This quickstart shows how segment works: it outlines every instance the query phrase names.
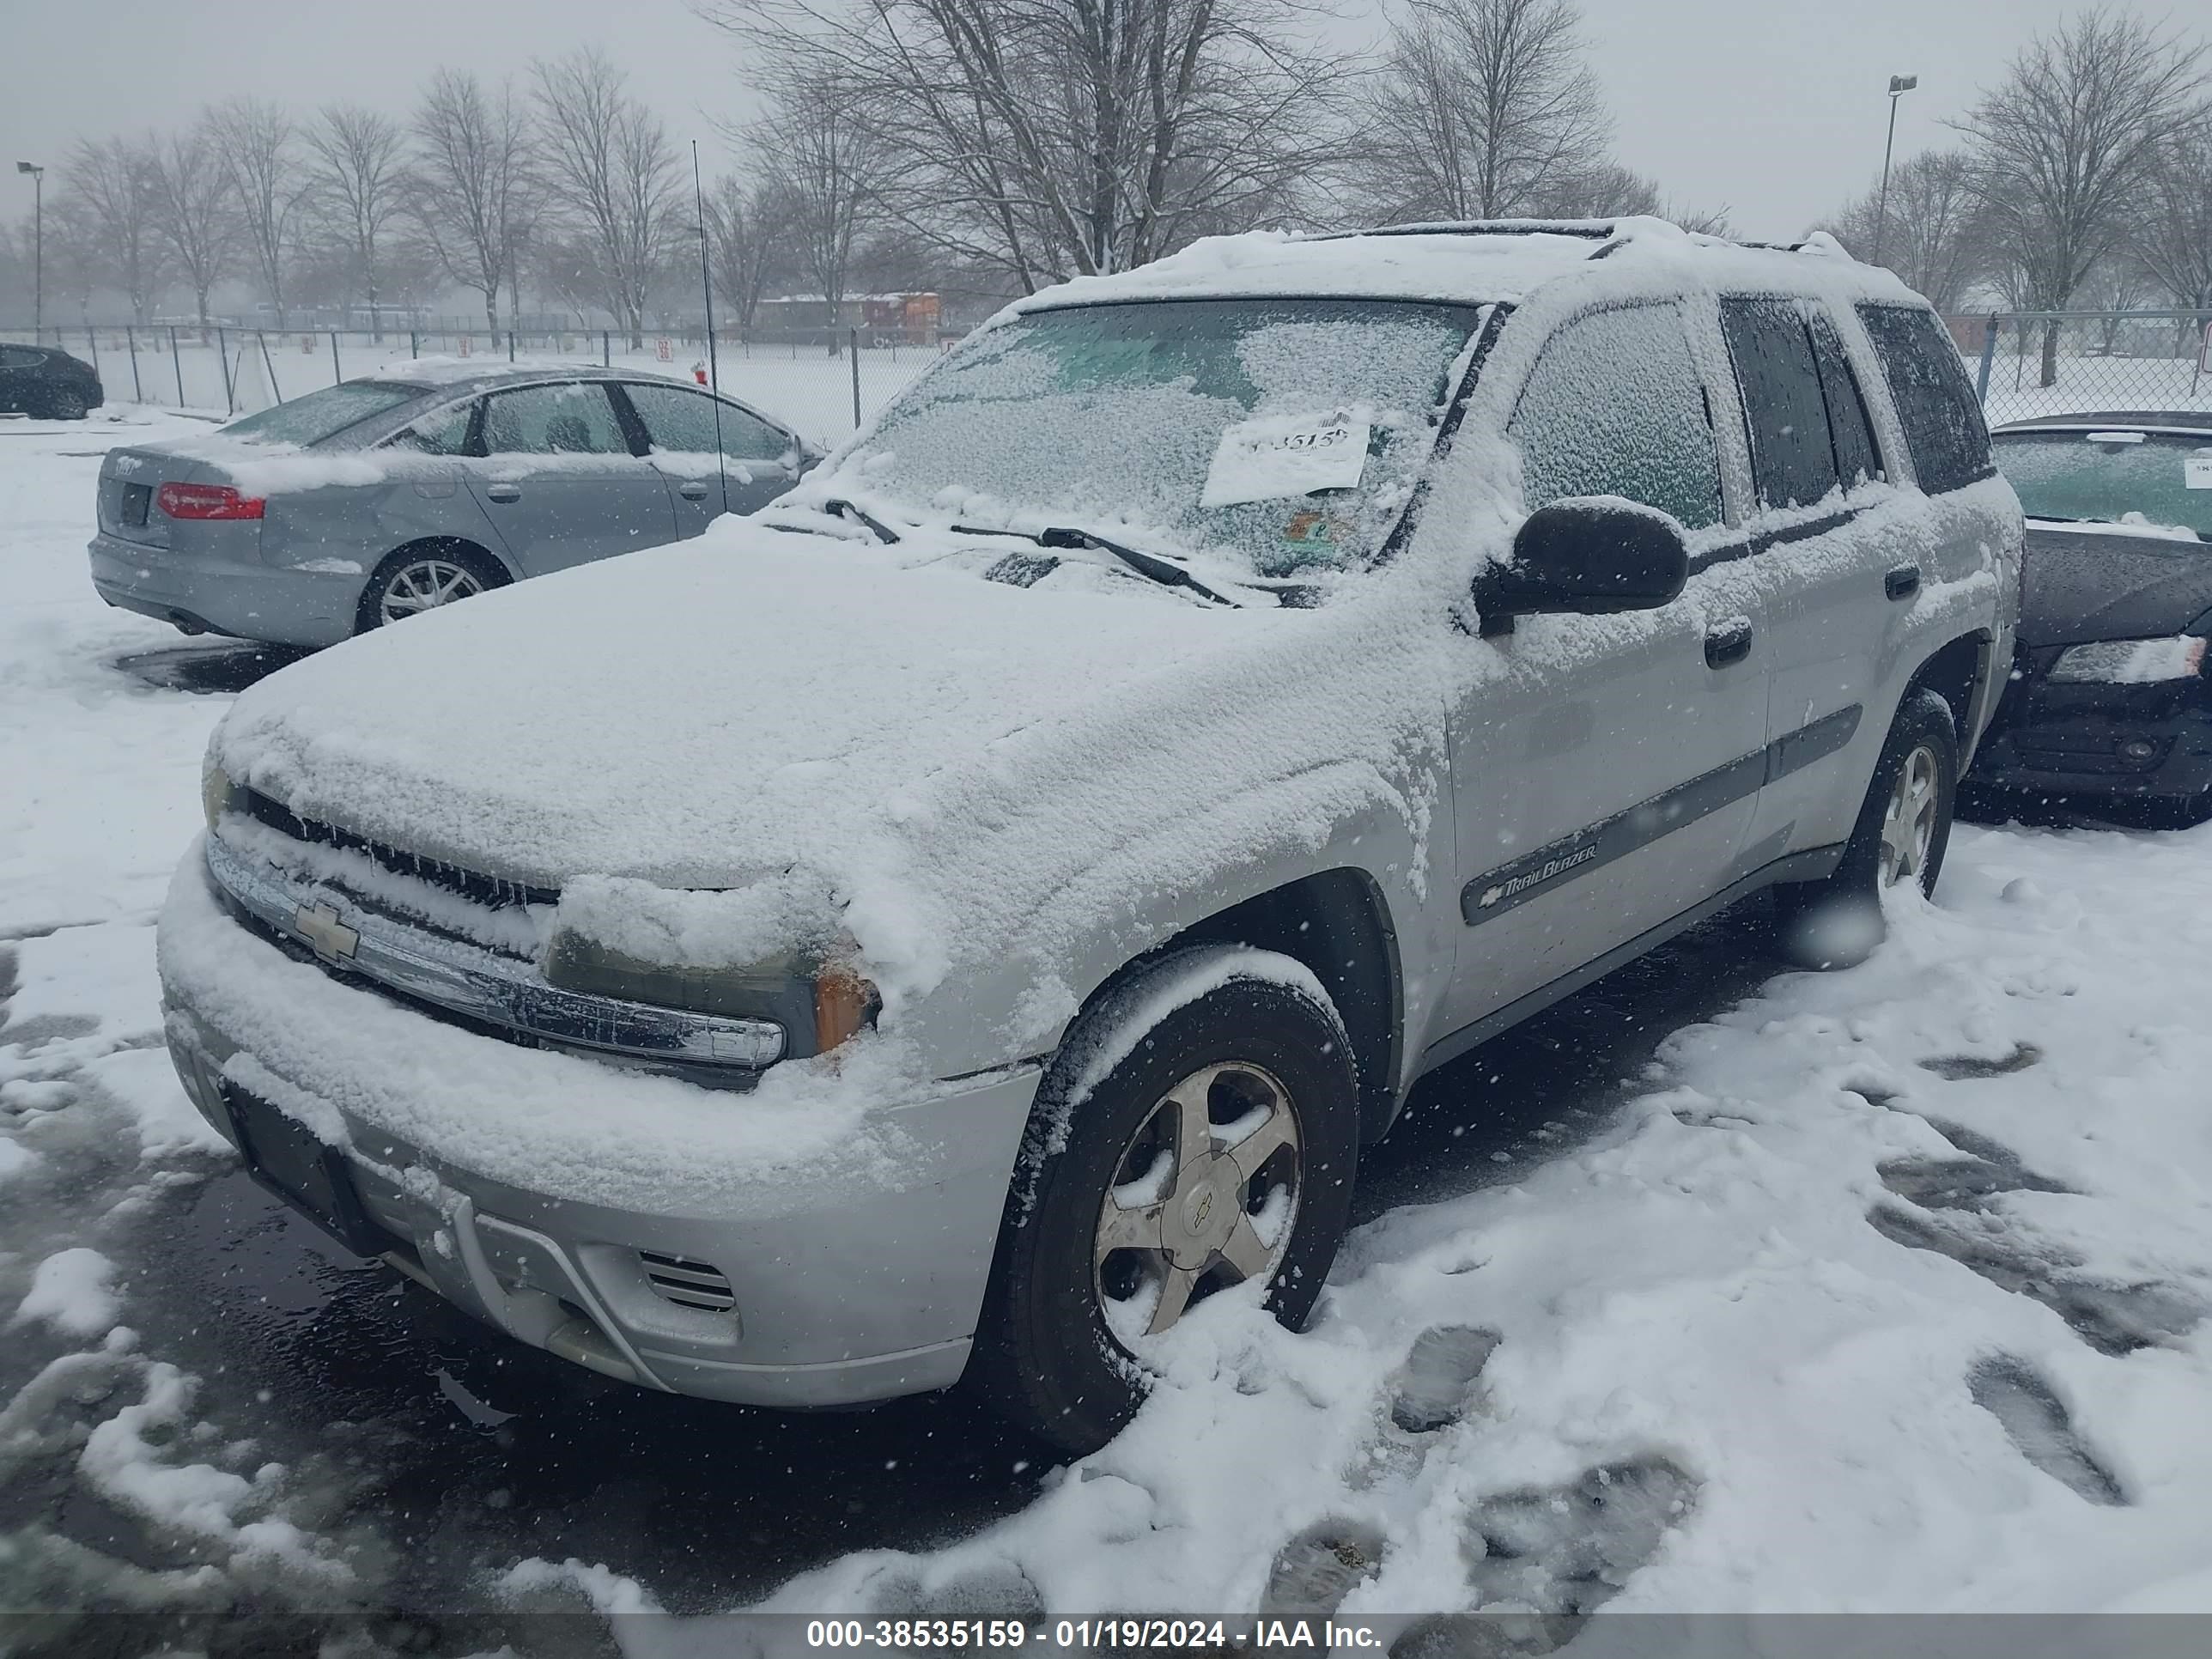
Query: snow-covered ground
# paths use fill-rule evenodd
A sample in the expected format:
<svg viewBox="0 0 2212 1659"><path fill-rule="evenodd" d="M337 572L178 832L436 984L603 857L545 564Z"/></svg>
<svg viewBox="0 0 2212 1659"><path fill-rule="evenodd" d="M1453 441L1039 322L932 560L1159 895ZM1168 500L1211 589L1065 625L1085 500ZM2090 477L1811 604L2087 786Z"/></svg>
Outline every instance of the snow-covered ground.
<svg viewBox="0 0 2212 1659"><path fill-rule="evenodd" d="M1225 1295L1173 1332L1171 1374L1132 1427L1103 1453L1061 1468L956 1398L805 1420L645 1395L498 1342L441 1304L343 1255L258 1194L189 1109L161 1051L150 925L170 870L197 824L202 744L236 681L166 628L100 605L83 573L94 477L105 444L205 428L133 408L84 426L0 421L0 1609L49 1611L57 1644L77 1607L236 1612L380 1651L406 1647L406 1613L457 1632L520 1606L611 1617L626 1652L675 1651L684 1619L746 1605L859 1612L1438 1612L2212 1610L2212 834L1961 828L1936 906L1907 905L1872 961L1839 975L1778 974L1745 920L1710 927L1425 1084L1407 1125L1370 1159L1356 1231L1308 1334L1291 1337Z"/></svg>

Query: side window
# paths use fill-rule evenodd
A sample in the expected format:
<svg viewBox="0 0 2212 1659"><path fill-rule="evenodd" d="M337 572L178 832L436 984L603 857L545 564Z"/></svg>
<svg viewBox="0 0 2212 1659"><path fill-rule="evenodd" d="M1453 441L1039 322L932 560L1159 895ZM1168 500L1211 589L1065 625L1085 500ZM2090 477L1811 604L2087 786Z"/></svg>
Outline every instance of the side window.
<svg viewBox="0 0 2212 1659"><path fill-rule="evenodd" d="M713 398L709 394L676 386L624 383L623 390L643 423L653 450L666 453L713 454L716 452L718 404L720 453L735 459L780 460L793 445L786 434L732 404Z"/></svg>
<svg viewBox="0 0 2212 1659"><path fill-rule="evenodd" d="M16 369L41 367L46 361L44 352L32 349L0 346L0 368Z"/></svg>
<svg viewBox="0 0 2212 1659"><path fill-rule="evenodd" d="M428 414L386 441L386 447L441 456L460 456L468 453L467 445L471 418L477 404L472 400Z"/></svg>
<svg viewBox="0 0 2212 1659"><path fill-rule="evenodd" d="M489 453L629 455L629 446L603 386L594 382L574 382L562 385L528 387L490 394L487 401L484 425L484 447Z"/></svg>
<svg viewBox="0 0 2212 1659"><path fill-rule="evenodd" d="M1894 400L1922 489L1931 494L1954 489L1988 476L1992 471L1987 430L1973 391L1954 344L1935 314L1917 307L1864 303L1856 309L1871 337Z"/></svg>
<svg viewBox="0 0 2212 1659"><path fill-rule="evenodd" d="M1881 479L1884 476L1862 392L1832 319L1817 309L1811 314L1810 324L1814 356L1826 401L1838 475L1847 490L1865 481Z"/></svg>
<svg viewBox="0 0 2212 1659"><path fill-rule="evenodd" d="M1816 503L1835 488L1839 475L1831 443L1826 401L1803 315L1794 301L1767 298L1723 298L1720 306L1722 323L1744 404L1757 496L1762 508L1800 507Z"/></svg>
<svg viewBox="0 0 2212 1659"><path fill-rule="evenodd" d="M1647 304L1593 313L1564 325L1548 341L1521 396L1509 429L1523 454L1524 505L1532 509L1556 500L1589 495L1616 495L1662 510L1693 531L1721 522L1719 465L1703 386L1676 307Z"/></svg>

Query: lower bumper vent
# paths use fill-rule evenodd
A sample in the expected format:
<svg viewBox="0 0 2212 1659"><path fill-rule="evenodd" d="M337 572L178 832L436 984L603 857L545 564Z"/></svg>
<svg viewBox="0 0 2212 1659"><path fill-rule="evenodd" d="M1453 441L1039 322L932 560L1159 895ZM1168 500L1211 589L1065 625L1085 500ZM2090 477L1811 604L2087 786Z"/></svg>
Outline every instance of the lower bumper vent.
<svg viewBox="0 0 2212 1659"><path fill-rule="evenodd" d="M640 1258L651 1286L663 1298L677 1305L715 1313L729 1312L734 1308L734 1291L726 1275L713 1264L659 1252L640 1251Z"/></svg>

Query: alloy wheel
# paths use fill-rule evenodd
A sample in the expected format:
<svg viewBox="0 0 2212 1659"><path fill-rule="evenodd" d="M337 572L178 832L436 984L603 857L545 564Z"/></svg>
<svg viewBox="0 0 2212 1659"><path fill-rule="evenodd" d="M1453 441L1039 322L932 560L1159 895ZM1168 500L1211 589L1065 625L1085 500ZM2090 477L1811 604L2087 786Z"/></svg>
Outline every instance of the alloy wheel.
<svg viewBox="0 0 2212 1659"><path fill-rule="evenodd" d="M1168 1329L1198 1300L1226 1285L1270 1279L1279 1266L1293 1233L1301 1193L1303 1143L1295 1105L1281 1084L1258 1066L1231 1061L1201 1067L1168 1091L1130 1139L1103 1199L1094 1237L1094 1285L1110 1330L1125 1344Z"/></svg>
<svg viewBox="0 0 2212 1659"><path fill-rule="evenodd" d="M1940 763L1932 748L1922 744L1910 750L1900 767L1883 817L1879 855L1881 884L1887 887L1919 878L1925 868L1937 825Z"/></svg>
<svg viewBox="0 0 2212 1659"><path fill-rule="evenodd" d="M401 567L387 580L379 602L379 622L384 625L483 592L484 585L481 579L466 567L446 559L423 558Z"/></svg>

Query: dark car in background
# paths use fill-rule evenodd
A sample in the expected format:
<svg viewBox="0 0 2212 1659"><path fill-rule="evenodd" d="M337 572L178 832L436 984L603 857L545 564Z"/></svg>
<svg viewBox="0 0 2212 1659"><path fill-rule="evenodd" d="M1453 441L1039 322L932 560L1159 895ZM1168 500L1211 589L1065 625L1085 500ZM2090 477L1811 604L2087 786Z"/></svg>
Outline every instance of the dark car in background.
<svg viewBox="0 0 2212 1659"><path fill-rule="evenodd" d="M104 388L94 367L57 348L0 343L0 412L20 413L45 418L80 419L105 402Z"/></svg>
<svg viewBox="0 0 2212 1659"><path fill-rule="evenodd" d="M2212 817L2212 678L2208 678L2207 639L2212 639L2212 412L2101 411L2014 421L1992 432L1993 455L2020 496L2028 521L2014 669L2006 696L1961 794L1983 816L2026 809L2136 805L2158 822L2188 824Z"/></svg>

